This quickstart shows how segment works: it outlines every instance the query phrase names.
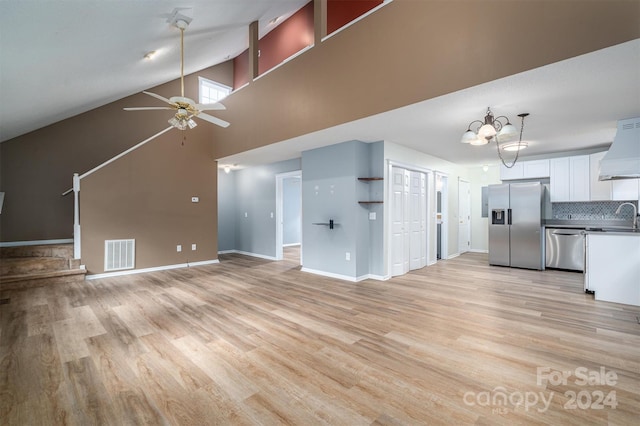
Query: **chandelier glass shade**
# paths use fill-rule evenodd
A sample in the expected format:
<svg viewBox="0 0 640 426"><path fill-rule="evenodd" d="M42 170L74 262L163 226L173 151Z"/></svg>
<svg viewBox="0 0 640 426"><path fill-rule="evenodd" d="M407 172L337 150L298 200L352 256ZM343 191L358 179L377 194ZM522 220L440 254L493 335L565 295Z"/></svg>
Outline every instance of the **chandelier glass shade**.
<svg viewBox="0 0 640 426"><path fill-rule="evenodd" d="M488 107L484 120L477 120L473 121L469 124L467 129L463 134L460 142L478 146L487 144L493 140L495 140L499 158L507 168L513 167L517 161L519 155L519 151L528 147L528 142L522 141L522 137L524 126L524 118L528 116L528 113L517 114L521 119L521 126L520 131L512 124L506 116L501 116L495 117ZM516 155L512 162L507 163L502 156L502 151L509 151L516 152Z"/></svg>

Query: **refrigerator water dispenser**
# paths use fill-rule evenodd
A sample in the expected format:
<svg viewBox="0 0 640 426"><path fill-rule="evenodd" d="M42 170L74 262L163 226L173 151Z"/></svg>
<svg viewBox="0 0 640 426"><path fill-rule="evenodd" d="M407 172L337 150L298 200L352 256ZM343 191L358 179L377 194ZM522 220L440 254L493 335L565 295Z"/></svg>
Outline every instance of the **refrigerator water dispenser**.
<svg viewBox="0 0 640 426"><path fill-rule="evenodd" d="M491 219L492 217L491 224L494 225L503 225L506 223L505 220L505 210L503 209L493 209Z"/></svg>

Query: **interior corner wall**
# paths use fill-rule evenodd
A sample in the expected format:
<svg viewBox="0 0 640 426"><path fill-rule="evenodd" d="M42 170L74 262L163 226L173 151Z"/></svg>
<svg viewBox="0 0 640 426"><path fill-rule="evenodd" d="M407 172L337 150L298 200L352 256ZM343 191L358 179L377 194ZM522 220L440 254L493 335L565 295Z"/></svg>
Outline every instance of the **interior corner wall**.
<svg viewBox="0 0 640 426"><path fill-rule="evenodd" d="M303 268L324 273L356 278L356 240L357 236L356 211L357 200L356 183L356 159L357 147L362 142L352 141L302 152L303 225L302 260ZM314 225L314 223L327 223L334 220L334 229L324 225ZM352 257L346 261L346 252Z"/></svg>
<svg viewBox="0 0 640 426"><path fill-rule="evenodd" d="M6 192L4 205L0 220L0 241L7 242L56 239L70 239L73 235L73 193L62 198L61 193L72 187L73 174L85 172L166 128L171 111L124 111L123 107L158 106L161 102L141 92L7 141L0 144L0 191ZM233 65L231 60L222 64L185 76L185 91L187 96L198 99L198 75L231 86L233 77ZM213 125L203 121L198 121L199 132L185 131L187 141L196 137L203 137L211 147ZM166 98L180 93L180 82L178 78L166 84L147 89ZM159 144L155 139L147 145L151 147ZM205 158L212 158L210 151ZM156 191L164 191L161 186ZM215 210L210 217L215 218Z"/></svg>
<svg viewBox="0 0 640 426"><path fill-rule="evenodd" d="M379 211L379 205L366 206L358 203L376 197L382 197L381 187L376 189L370 185L380 185L379 181L369 183L358 181L357 177L370 177L374 174L382 173L383 164L382 157L383 147L382 143L366 143L358 141L351 141L303 152L302 157L303 226L302 263L305 269L327 274L332 274L355 279L366 278L371 275L382 275L383 265L382 249L383 235L383 219ZM332 229L325 225L314 225L314 223L327 223L333 219L336 226ZM369 220L369 214L372 210L378 213L377 220ZM348 252L351 259L345 259Z"/></svg>
<svg viewBox="0 0 640 426"><path fill-rule="evenodd" d="M226 174L223 170L218 169L217 191L218 207L218 251L221 252L235 250L236 244L236 219L237 215L236 202L236 170Z"/></svg>
<svg viewBox="0 0 640 426"><path fill-rule="evenodd" d="M484 252L488 252L488 218L482 216L482 187L494 184L500 184L500 170L499 165L495 164L489 166L487 172L483 171L482 167L474 167L468 168L468 175L470 183L471 197L471 251Z"/></svg>
<svg viewBox="0 0 640 426"><path fill-rule="evenodd" d="M91 275L104 272L105 240L120 239L135 239L135 269L141 269L213 260L217 259L217 231L216 164L211 155L210 130L203 125L190 130L185 141L183 132L174 129L83 179L80 194L82 260ZM177 252L177 245L182 245L182 252ZM199 202L192 202L192 197L198 197ZM193 251L192 244L197 246Z"/></svg>
<svg viewBox="0 0 640 426"><path fill-rule="evenodd" d="M248 168L235 171L235 245L234 250L270 258L276 258L276 174L294 171L301 169L301 162L299 158ZM225 224L219 226L231 226Z"/></svg>

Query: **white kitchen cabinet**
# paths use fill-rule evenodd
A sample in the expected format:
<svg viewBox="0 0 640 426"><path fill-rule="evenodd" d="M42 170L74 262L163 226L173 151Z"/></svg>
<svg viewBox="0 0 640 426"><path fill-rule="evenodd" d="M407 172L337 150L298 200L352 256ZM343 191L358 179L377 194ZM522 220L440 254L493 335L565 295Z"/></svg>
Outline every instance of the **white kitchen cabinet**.
<svg viewBox="0 0 640 426"><path fill-rule="evenodd" d="M530 161L518 161L512 168L508 168L501 164L500 167L500 176L502 181L509 180L544 178L549 177L550 172L549 167L549 160L534 160Z"/></svg>
<svg viewBox="0 0 640 426"><path fill-rule="evenodd" d="M602 152L596 153L589 155L590 167L590 201L608 201L612 199L612 181L599 181L599 163L606 154L607 150Z"/></svg>
<svg viewBox="0 0 640 426"><path fill-rule="evenodd" d="M502 164L500 164L500 177L502 181L509 180L515 180L524 178L524 169L523 162L517 162L512 168L508 168Z"/></svg>
<svg viewBox="0 0 640 426"><path fill-rule="evenodd" d="M570 201L570 173L569 169L570 165L569 157L564 157L562 158L555 158L550 160L550 196L551 202L557 202Z"/></svg>
<svg viewBox="0 0 640 426"><path fill-rule="evenodd" d="M585 288L595 293L595 299L605 301L640 306L640 269L640 263L636 260L640 258L640 235L631 233L627 235L614 235L606 233L588 233L586 237L586 249Z"/></svg>
<svg viewBox="0 0 640 426"><path fill-rule="evenodd" d="M621 180L616 180L610 181L612 186L612 199L621 201L640 200L640 179L623 179Z"/></svg>
<svg viewBox="0 0 640 426"><path fill-rule="evenodd" d="M575 201L589 201L590 197L590 174L589 155L575 156L550 159L550 194L552 202Z"/></svg>
<svg viewBox="0 0 640 426"><path fill-rule="evenodd" d="M523 176L525 179L534 178L548 178L550 175L550 160L536 160L532 161L523 161Z"/></svg>
<svg viewBox="0 0 640 426"><path fill-rule="evenodd" d="M574 156L570 157L570 197L571 201L590 201L590 178L589 155L582 155L580 156Z"/></svg>

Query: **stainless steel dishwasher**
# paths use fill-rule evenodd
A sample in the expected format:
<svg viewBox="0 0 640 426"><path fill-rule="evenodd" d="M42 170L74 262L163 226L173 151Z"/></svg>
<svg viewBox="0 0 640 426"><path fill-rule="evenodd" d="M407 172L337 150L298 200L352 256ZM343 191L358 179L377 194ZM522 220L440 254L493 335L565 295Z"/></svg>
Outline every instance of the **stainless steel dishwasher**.
<svg viewBox="0 0 640 426"><path fill-rule="evenodd" d="M583 229L570 229L546 228L546 267L579 271L584 271L585 259L585 238Z"/></svg>

